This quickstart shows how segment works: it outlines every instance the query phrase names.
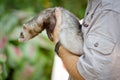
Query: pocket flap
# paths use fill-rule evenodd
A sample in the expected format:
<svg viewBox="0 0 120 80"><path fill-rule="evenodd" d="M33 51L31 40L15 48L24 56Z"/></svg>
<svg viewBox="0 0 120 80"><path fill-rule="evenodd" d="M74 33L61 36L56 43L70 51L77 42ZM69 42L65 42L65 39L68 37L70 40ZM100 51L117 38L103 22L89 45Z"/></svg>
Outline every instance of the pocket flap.
<svg viewBox="0 0 120 80"><path fill-rule="evenodd" d="M103 54L110 54L113 50L115 44L109 40L101 37L95 36L90 36L92 35L88 36L87 43L87 47L95 50L102 53Z"/></svg>

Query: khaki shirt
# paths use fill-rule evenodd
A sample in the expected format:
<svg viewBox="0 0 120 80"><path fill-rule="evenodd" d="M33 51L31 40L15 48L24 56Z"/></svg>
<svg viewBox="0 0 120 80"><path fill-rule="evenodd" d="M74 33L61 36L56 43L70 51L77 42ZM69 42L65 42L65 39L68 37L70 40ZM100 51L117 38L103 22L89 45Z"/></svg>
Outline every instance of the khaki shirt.
<svg viewBox="0 0 120 80"><path fill-rule="evenodd" d="M80 73L85 79L86 80L120 80L120 0L89 0L88 5L86 12L86 13L85 17L83 21L83 27L82 27L84 39L84 48L83 46L84 53L79 59L78 64L77 62L77 67Z"/></svg>

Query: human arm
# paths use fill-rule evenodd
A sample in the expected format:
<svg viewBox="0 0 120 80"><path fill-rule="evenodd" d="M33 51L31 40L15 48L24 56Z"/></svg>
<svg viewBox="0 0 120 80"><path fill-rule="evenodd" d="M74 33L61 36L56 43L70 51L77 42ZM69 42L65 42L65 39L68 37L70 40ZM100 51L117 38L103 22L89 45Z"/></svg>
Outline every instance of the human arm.
<svg viewBox="0 0 120 80"><path fill-rule="evenodd" d="M84 80L82 76L80 74L77 69L77 63L80 56L77 56L68 51L62 46L60 46L59 49L58 53L59 51L59 56L62 60L62 61L70 75L74 80Z"/></svg>
<svg viewBox="0 0 120 80"><path fill-rule="evenodd" d="M74 78L74 80L83 80L82 76L80 74L77 69L77 62L80 56L73 55L72 53L68 51L61 45L59 48L58 52L59 54L59 56L62 60L67 70L72 78ZM59 30L58 26L60 25L61 21L61 14L59 10L60 9L56 9L56 17L57 21L56 26L53 33L53 41L55 45L58 41Z"/></svg>

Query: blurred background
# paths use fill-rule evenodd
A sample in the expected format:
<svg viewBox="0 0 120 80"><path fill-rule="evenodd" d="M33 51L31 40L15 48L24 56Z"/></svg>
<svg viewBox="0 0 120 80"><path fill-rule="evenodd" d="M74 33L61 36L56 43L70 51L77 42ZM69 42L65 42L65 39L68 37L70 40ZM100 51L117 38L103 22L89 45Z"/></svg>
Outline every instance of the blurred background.
<svg viewBox="0 0 120 80"><path fill-rule="evenodd" d="M52 69L54 61L54 54L55 56L54 50L54 46L47 37L45 32L41 32L43 33L41 34L28 42L20 43L18 41L19 34L22 29L22 24L26 22L41 11L41 10L45 10L43 9L51 7L59 6L63 7L67 9L81 19L84 15L87 2L87 0L0 0L0 80L50 80L51 78Z"/></svg>

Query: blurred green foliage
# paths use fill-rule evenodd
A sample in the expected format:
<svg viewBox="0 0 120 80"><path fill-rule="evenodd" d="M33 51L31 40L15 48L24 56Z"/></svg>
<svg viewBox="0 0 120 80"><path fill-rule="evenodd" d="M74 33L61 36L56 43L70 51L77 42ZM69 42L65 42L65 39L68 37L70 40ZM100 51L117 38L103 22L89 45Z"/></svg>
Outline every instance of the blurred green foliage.
<svg viewBox="0 0 120 80"><path fill-rule="evenodd" d="M23 43L19 43L17 40L19 36L20 30L21 32L22 24L24 23L32 17L34 16L42 10L46 9L44 8L59 6L63 7L67 9L80 18L83 18L87 1L88 0L0 0L0 80L50 80L52 69L53 62L54 58L54 47L52 43L48 39L45 34L47 34L44 32L37 37L27 42Z"/></svg>

